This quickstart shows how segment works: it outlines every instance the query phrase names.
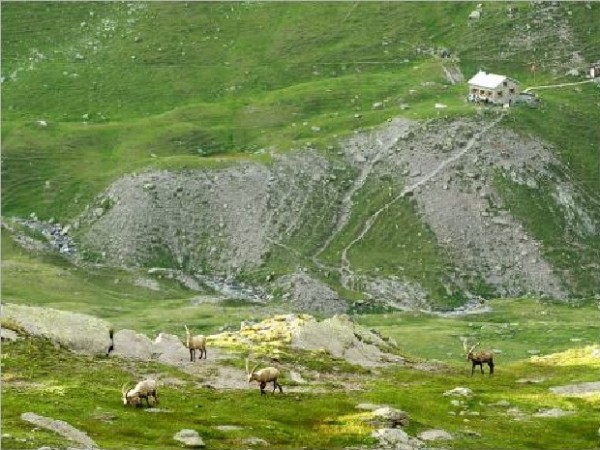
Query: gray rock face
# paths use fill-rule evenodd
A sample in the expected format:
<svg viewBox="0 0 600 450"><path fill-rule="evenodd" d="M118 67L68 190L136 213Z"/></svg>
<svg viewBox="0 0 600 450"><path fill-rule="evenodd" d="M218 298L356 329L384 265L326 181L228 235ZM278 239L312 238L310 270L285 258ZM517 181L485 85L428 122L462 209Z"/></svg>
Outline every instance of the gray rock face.
<svg viewBox="0 0 600 450"><path fill-rule="evenodd" d="M68 439L76 442L86 449L97 449L98 447L94 441L84 432L78 430L66 422L59 420L55 420L49 417L41 416L31 412L26 412L21 415L21 419L34 425L54 432Z"/></svg>
<svg viewBox="0 0 600 450"><path fill-rule="evenodd" d="M381 349L389 348L388 344L377 335L354 324L346 315L340 315L318 322L309 322L302 327L292 332L292 347L313 350L323 349L329 352L332 356L346 359L350 362L365 367L374 367L386 365L391 361L403 363L402 358L386 353Z"/></svg>
<svg viewBox="0 0 600 450"><path fill-rule="evenodd" d="M289 292L289 301L293 309L303 312L317 313L329 316L341 313L346 312L348 305L346 301L340 298L336 292L323 283L302 272L298 272L290 276L284 277L278 281L277 285Z"/></svg>
<svg viewBox="0 0 600 450"><path fill-rule="evenodd" d="M182 443L185 447L190 448L201 448L206 447L202 439L199 435L197 431L189 429L183 429L177 433L173 437L173 439L178 441Z"/></svg>
<svg viewBox="0 0 600 450"><path fill-rule="evenodd" d="M284 241L301 229L313 229L314 215L334 215L335 209L317 209L316 196L330 204L334 204L338 193L334 183L327 183L332 167L330 161L315 153L308 151L282 156L276 155L272 165L268 166L252 163L233 164L219 169L178 172L151 172L123 177L111 185L94 203L110 205L100 217L93 214L93 206L79 219L87 231L82 240L83 246L106 253L105 261L112 264L131 266L143 264L152 259L158 251L168 254L173 268L196 267L209 267L219 274L235 274L242 268L250 268L260 264L271 243Z"/></svg>
<svg viewBox="0 0 600 450"><path fill-rule="evenodd" d="M174 335L164 333L160 333L158 337L155 340L152 349L154 355L158 354L158 361L163 363L172 364L176 364L176 363L189 360L189 351L178 337Z"/></svg>
<svg viewBox="0 0 600 450"><path fill-rule="evenodd" d="M118 330L114 335L114 349L113 354L116 355L135 359L148 360L152 359L153 353L153 345L151 340L146 335L138 333L132 330L126 330Z"/></svg>

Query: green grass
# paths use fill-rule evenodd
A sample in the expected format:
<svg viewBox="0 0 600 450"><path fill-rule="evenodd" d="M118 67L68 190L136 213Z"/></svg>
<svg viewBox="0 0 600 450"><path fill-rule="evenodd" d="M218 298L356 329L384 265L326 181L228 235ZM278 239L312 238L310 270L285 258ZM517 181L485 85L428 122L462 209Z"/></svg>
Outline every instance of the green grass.
<svg viewBox="0 0 600 450"><path fill-rule="evenodd" d="M584 346L597 340L597 311L594 304L582 304L576 307L527 301L493 302L494 312L482 316L471 326L465 319L414 317L404 314L358 317L362 324L378 324L381 331L403 341L400 347L428 358L439 354L446 363L434 371L420 371L401 366L392 366L381 371L375 378L348 365L338 363L332 372L330 361L310 352L283 354L283 362L333 374L348 371L362 374L363 390L340 391L333 378L328 383L329 393L289 393L290 386L284 383L285 394L261 398L256 390L242 391L209 390L198 388L192 376L171 367L141 362L124 364L117 358L106 359L72 354L40 339L26 338L3 346L2 370L3 390L3 447L37 448L43 445L65 445L60 438L45 430L31 434L31 426L19 418L23 412L30 411L66 421L85 432L103 448L180 448L171 437L182 428L195 428L210 448L247 448L241 441L252 436L264 439L277 448L296 448L300 445L316 448L339 448L373 442L369 435L373 428L363 422L365 413L354 408L358 403L369 402L387 405L407 411L411 421L406 430L412 436L430 428L443 428L455 437L444 445L452 449L487 448L562 448L561 436L569 438L569 447L575 449L591 448L597 443L595 413L600 406L598 395L583 398L561 397L550 392L548 387L597 380L598 359L585 356ZM449 339L460 345L452 334L475 329L486 345L493 342L479 326L499 324L510 320L520 320L514 340L534 342L537 336L543 353L581 348L556 355L553 359L531 358L524 352L510 351L498 356L495 376L469 376L470 365L466 361L439 353ZM178 378L186 382L179 387L165 386L160 389L160 407L168 411L152 414L153 427L148 427L148 412L123 406L120 401L120 385L151 373ZM457 386L470 387L475 397L454 404L443 393ZM538 418L531 416L543 408L562 408L576 413L562 418ZM554 335L565 337L576 331L582 341L576 344L548 338L549 323ZM523 421L514 420L506 412L516 407L528 418ZM218 431L218 425L238 425L242 430L231 432ZM521 383L521 378L540 379L540 383ZM508 345L508 336L496 336L496 343L501 340ZM311 380L310 385L318 388L322 382ZM500 401L508 402L508 406L494 405ZM527 349L523 341L517 348Z"/></svg>
<svg viewBox="0 0 600 450"><path fill-rule="evenodd" d="M40 219L73 220L112 182L127 174L148 170L211 169L244 160L270 164L269 150L284 152L309 145L328 153L354 131L367 131L396 116L418 119L472 116L476 111L464 101L465 84L451 85L443 76L441 60L429 53L447 47L467 78L481 67L513 76L525 86L565 81L562 73L552 73L552 65L567 57L559 36L548 35L541 48L508 45L526 24L539 27L532 19L538 8L530 3L510 3L519 10L514 18L508 18L505 3L488 3L479 22L466 19L473 6L464 2L330 3L130 3L6 3L2 5L3 100L2 105L2 215L27 217L33 211ZM540 92L544 107L540 110L514 109L507 124L522 133L543 137L555 145L554 151L570 168L570 176L595 206L600 188L598 172L599 113L596 87L589 85L580 88ZM403 252L392 253L382 237L395 234L392 225L416 231L420 219L410 212L393 209L349 255L361 271L372 272L377 266L390 273L409 260L407 277L424 285L435 302L448 305L461 301L459 297L445 293L443 270L449 263L427 230ZM561 226L550 229L527 209L532 196L505 190L513 211L535 237L551 250L548 257L562 269L568 268L580 247L587 265L597 259L599 243L593 237L581 240L565 235ZM588 58L600 51L597 25L591 19L599 5L569 4L558 7L570 11L575 43ZM285 243L301 258L310 257L326 233L323 224L310 221ZM296 265L274 248L271 259L255 273L244 274L250 280L269 272L290 273ZM579 294L597 293L598 280L591 272L571 274ZM362 202L352 218L357 222L385 201L375 195L368 204ZM327 255L333 261L342 241L352 234L348 227ZM472 279L472 290L485 295L486 288ZM322 216L327 207L315 199L314 211ZM531 61L539 62L535 78L529 70ZM441 112L432 107L437 101L449 106ZM423 252L419 260L410 260L413 251ZM36 122L43 119L49 123L44 128ZM594 221L599 210L593 205ZM379 101L382 109L372 108Z"/></svg>
<svg viewBox="0 0 600 450"><path fill-rule="evenodd" d="M547 302L533 299L510 300L500 299L489 301L492 312L449 319L426 313L406 312L387 313L383 315L365 315L360 318L360 322L366 326L372 327L396 340L400 348L404 353L416 358L433 359L450 363L458 363L465 358L460 338L464 336L474 342L480 341L483 348L501 350L497 356L499 371L504 363L519 361L530 357L529 350L538 350L540 355L566 350L570 348L600 343L598 336L600 315L594 301L583 301L576 303Z"/></svg>

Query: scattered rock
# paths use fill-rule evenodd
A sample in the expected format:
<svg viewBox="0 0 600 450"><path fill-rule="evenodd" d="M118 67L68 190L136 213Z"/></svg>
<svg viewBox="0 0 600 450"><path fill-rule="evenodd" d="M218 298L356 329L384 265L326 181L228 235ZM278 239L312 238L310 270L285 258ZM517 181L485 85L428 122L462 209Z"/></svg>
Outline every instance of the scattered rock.
<svg viewBox="0 0 600 450"><path fill-rule="evenodd" d="M441 440L452 440L453 438L451 434L444 430L438 429L431 429L433 430L428 430L421 432L418 436L418 438L424 441Z"/></svg>
<svg viewBox="0 0 600 450"><path fill-rule="evenodd" d="M242 427L233 425L222 425L215 427L220 431L227 432L234 431L238 431L243 429Z"/></svg>
<svg viewBox="0 0 600 450"><path fill-rule="evenodd" d="M408 450L417 449L421 447L423 443L419 440L411 437L404 431L398 428L381 428L383 429L378 429L372 432L371 436L379 441L379 445L383 446L386 448L391 448L401 450Z"/></svg>
<svg viewBox="0 0 600 450"><path fill-rule="evenodd" d="M182 443L185 447L190 448L201 448L206 447L202 439L199 435L197 431L189 429L183 429L174 435L173 439L178 441Z"/></svg>
<svg viewBox="0 0 600 450"><path fill-rule="evenodd" d="M409 422L408 414L406 412L387 406L386 406L373 410L371 416L368 420L370 423L387 428L395 428L408 426Z"/></svg>
<svg viewBox="0 0 600 450"><path fill-rule="evenodd" d="M567 385L552 387L549 389L554 393L560 395L567 396L580 397L597 394L600 394L600 382L587 382L583 383Z"/></svg>
<svg viewBox="0 0 600 450"><path fill-rule="evenodd" d="M575 413L575 411L567 411L563 410L560 408L550 408L546 409L541 409L537 412L533 414L533 416L538 417L559 417L576 414Z"/></svg>
<svg viewBox="0 0 600 450"><path fill-rule="evenodd" d="M269 444L266 440L256 437L251 437L244 439L242 442L247 445L254 446L259 446L257 445L264 446L269 446Z"/></svg>
<svg viewBox="0 0 600 450"><path fill-rule="evenodd" d="M469 397L473 396L473 391L469 388L461 387L457 387L453 389L448 391L447 391L442 395L447 396L456 396Z"/></svg>

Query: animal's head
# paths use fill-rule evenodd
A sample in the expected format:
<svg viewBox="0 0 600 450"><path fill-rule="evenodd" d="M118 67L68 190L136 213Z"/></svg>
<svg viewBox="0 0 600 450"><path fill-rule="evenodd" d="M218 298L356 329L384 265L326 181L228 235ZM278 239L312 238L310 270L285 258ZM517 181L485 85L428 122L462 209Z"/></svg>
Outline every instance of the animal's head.
<svg viewBox="0 0 600 450"><path fill-rule="evenodd" d="M462 341L464 352L465 350L465 355L467 360L471 360L473 357L475 348L480 345L480 341L474 345L469 349L467 345L467 340L464 336L459 339Z"/></svg>
<svg viewBox="0 0 600 450"><path fill-rule="evenodd" d="M481 344L478 342L469 349L467 353L467 360L469 360L473 359L474 355L474 349Z"/></svg>
<svg viewBox="0 0 600 450"><path fill-rule="evenodd" d="M255 379L256 375L255 371L259 364L255 365L253 369L251 370L249 370L249 361L250 360L246 359L246 370L248 381L249 383L253 381Z"/></svg>
<svg viewBox="0 0 600 450"><path fill-rule="evenodd" d="M122 400L124 405L128 405L131 401L131 398L127 395L130 390L129 388L128 390L127 384L124 384L122 387Z"/></svg>

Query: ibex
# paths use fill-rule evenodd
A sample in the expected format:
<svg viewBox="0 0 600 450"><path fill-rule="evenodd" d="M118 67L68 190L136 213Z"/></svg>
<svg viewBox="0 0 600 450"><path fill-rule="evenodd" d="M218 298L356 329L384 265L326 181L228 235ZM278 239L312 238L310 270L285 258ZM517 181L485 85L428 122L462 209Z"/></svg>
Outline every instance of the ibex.
<svg viewBox="0 0 600 450"><path fill-rule="evenodd" d="M255 380L260 383L260 387L261 395L266 395L265 387L268 382L273 382L273 394L278 387L280 393L283 393L282 386L277 382L277 378L281 375L278 369L274 367L267 367L257 371L258 363L250 372L249 367L249 362L246 358L246 370L248 378L249 383Z"/></svg>
<svg viewBox="0 0 600 450"><path fill-rule="evenodd" d="M481 373L484 374L483 364L485 363L489 366L490 374L492 376L494 369L493 352L489 351L484 351L474 352L475 348L480 345L479 341L468 350L467 351L467 347L466 338L461 338L463 343L463 347L466 353L467 360L470 360L472 363L472 370L471 375L473 375L476 366L480 366Z"/></svg>
<svg viewBox="0 0 600 450"><path fill-rule="evenodd" d="M190 361L196 361L196 350L199 350L200 354L199 359L205 358L205 360L207 356L206 349L206 337L203 335L198 335L192 336L187 326L184 324L186 332L186 346L190 352Z"/></svg>
<svg viewBox="0 0 600 450"><path fill-rule="evenodd" d="M142 399L146 399L147 404L150 407L149 397L152 397L155 405L158 404L157 387L156 381L152 379L148 379L141 381L132 389L128 389L126 383L122 388L122 399L124 405L142 406Z"/></svg>

